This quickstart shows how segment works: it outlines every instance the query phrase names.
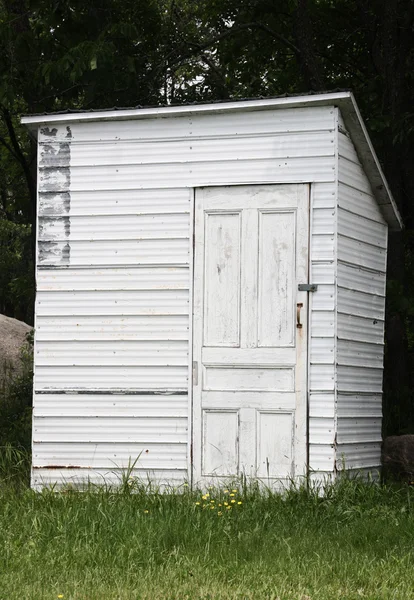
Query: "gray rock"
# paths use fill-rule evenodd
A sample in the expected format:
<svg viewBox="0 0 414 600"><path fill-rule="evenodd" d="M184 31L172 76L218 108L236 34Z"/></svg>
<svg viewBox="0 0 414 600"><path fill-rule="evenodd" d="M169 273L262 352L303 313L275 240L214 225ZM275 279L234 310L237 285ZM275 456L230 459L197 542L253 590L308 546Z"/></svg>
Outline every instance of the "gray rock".
<svg viewBox="0 0 414 600"><path fill-rule="evenodd" d="M26 342L26 335L31 331L31 327L25 323L9 317L0 314L0 391L4 389L13 377L20 374L23 368L23 364L21 358L21 351L23 346Z"/></svg>
<svg viewBox="0 0 414 600"><path fill-rule="evenodd" d="M414 435L409 434L398 436L389 436L384 441L382 455L382 459L384 470L386 476L401 480L414 481Z"/></svg>

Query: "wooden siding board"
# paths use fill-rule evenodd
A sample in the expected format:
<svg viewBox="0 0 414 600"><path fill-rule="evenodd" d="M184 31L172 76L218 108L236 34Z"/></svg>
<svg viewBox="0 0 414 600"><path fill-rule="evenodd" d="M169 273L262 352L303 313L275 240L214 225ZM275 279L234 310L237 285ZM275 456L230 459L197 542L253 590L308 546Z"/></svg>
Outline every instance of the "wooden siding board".
<svg viewBox="0 0 414 600"><path fill-rule="evenodd" d="M209 115L195 114L190 114L178 117L171 117L136 120L130 119L117 121L80 123L74 122L68 124L60 123L53 126L54 136L50 136L50 128L39 128L39 143L54 141L89 142L128 140L157 140L161 143L178 137L197 138L213 137L220 139L229 135L247 135L268 134L272 132L306 132L313 131L334 130L334 108L329 106L320 107L278 109L255 112L245 112ZM70 137L68 137L68 125L70 129ZM72 121L76 121L75 114Z"/></svg>
<svg viewBox="0 0 414 600"><path fill-rule="evenodd" d="M340 133L339 138L340 161L339 166L338 223L338 307L337 392L337 468L363 469L380 467L381 418L382 412L381 408L383 367L387 230L384 220L350 138Z"/></svg>

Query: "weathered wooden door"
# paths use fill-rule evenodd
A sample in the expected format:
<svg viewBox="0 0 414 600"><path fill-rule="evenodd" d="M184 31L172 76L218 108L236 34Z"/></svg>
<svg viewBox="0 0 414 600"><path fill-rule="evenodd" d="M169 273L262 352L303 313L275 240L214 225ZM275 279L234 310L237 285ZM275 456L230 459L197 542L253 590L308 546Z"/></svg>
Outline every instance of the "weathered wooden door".
<svg viewBox="0 0 414 600"><path fill-rule="evenodd" d="M220 477L237 477L243 474L261 479L272 485L306 473L307 413L307 337L308 303L307 292L298 292L298 284L308 282L309 242L309 186L303 185L262 185L201 188L196 190L195 210L194 303L193 338L193 482L202 484Z"/></svg>

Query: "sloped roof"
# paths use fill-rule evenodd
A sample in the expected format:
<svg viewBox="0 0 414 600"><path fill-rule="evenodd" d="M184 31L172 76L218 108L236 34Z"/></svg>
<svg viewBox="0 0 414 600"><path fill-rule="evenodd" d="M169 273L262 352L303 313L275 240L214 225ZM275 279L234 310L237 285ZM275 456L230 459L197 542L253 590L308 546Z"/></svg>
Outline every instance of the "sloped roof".
<svg viewBox="0 0 414 600"><path fill-rule="evenodd" d="M351 137L362 165L370 182L374 195L391 230L398 231L403 227L402 219L385 177L363 121L354 97L351 91L336 91L316 94L284 96L271 98L263 98L207 103L197 103L178 105L151 107L145 107L83 111L72 111L35 115L29 115L22 117L22 123L26 125L34 136L37 136L38 126L43 125L48 125L56 123L63 123L122 120L177 117L192 114L221 113L286 108L297 108L301 107L334 105L339 107L347 130Z"/></svg>

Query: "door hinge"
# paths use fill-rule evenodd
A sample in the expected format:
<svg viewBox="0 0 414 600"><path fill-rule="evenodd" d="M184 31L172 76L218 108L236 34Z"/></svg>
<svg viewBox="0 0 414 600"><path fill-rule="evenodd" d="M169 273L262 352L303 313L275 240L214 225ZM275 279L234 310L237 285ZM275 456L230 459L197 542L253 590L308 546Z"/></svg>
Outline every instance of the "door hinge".
<svg viewBox="0 0 414 600"><path fill-rule="evenodd" d="M198 384L198 363L197 361L193 361L193 370L192 381L194 386L197 386Z"/></svg>
<svg viewBox="0 0 414 600"><path fill-rule="evenodd" d="M318 285L316 284L299 284L298 287L298 291L314 292L317 291Z"/></svg>

